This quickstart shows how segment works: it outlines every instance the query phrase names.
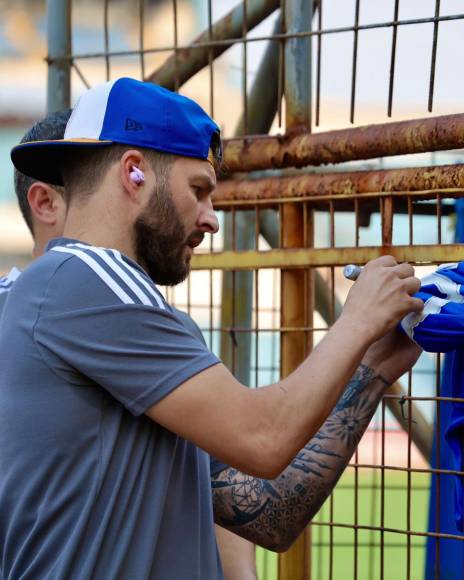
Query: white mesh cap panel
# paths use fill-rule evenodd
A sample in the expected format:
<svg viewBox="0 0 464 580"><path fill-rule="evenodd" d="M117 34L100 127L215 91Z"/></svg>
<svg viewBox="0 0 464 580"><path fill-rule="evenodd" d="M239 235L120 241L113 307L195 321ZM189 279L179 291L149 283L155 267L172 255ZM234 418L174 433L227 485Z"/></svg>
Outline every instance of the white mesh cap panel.
<svg viewBox="0 0 464 580"><path fill-rule="evenodd" d="M114 80L109 82L97 85L82 95L77 102L67 124L64 136L64 140L81 138L94 139L99 139L102 129L106 111L108 99L113 85L116 81Z"/></svg>

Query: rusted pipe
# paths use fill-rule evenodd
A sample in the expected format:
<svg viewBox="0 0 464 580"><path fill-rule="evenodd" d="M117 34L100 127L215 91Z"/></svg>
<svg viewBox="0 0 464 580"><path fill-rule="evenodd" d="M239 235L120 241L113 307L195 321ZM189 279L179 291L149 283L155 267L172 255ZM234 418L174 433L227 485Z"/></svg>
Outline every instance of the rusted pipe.
<svg viewBox="0 0 464 580"><path fill-rule="evenodd" d="M166 88L173 90L183 84L209 63L209 58L216 59L234 43L218 45L195 47L197 43L206 43L212 40L220 40L235 39L242 36L244 12L244 6L242 2L232 10L212 27L211 33L207 30L197 37L189 48L177 50L175 54L168 58L162 66L146 77L146 81L156 83ZM246 29L251 30L280 6L280 0L247 0L246 11Z"/></svg>
<svg viewBox="0 0 464 580"><path fill-rule="evenodd" d="M319 197L342 198L352 198L359 194L401 192L425 192L421 199L434 198L439 190L462 190L464 186L464 165L447 165L445 166L408 168L385 170L330 173L305 173L290 177L273 177L253 180L245 179L232 179L219 182L214 199L215 205L221 208L231 202L252 202L264 200L275 201L285 199L299 199L303 201ZM454 195L450 191L449 198Z"/></svg>
<svg viewBox="0 0 464 580"><path fill-rule="evenodd" d="M291 136L277 136L234 138L225 141L224 153L225 169L231 172L259 170L277 168L328 164L390 156L454 149L464 147L464 114L456 114L436 117L391 123L379 124L313 134L306 132Z"/></svg>

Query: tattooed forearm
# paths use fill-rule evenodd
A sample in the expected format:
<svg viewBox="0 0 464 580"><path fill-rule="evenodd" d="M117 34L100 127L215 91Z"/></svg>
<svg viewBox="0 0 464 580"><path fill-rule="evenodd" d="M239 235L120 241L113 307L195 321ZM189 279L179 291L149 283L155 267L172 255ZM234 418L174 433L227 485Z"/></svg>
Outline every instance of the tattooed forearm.
<svg viewBox="0 0 464 580"><path fill-rule="evenodd" d="M334 409L319 431L278 478L271 481L263 480L246 475L232 468L225 469L212 479L213 498L216 521L221 525L256 543L277 551L287 549L317 512L335 485L349 461L377 406L383 391L389 383L365 365L360 365Z"/></svg>

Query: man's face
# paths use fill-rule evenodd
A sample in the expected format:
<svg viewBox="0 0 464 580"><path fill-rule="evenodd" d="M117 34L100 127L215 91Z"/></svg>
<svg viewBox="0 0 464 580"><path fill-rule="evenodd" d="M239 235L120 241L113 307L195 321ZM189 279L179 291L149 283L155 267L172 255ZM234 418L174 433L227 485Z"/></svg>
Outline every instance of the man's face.
<svg viewBox="0 0 464 580"><path fill-rule="evenodd" d="M215 172L209 162L184 158L179 158L170 166L168 178L157 182L147 205L135 222L135 247L137 259L143 266L154 282L164 285L175 285L184 280L190 271L190 261L194 248L202 242L205 233L215 233L218 229L218 222L212 206L211 194L216 184Z"/></svg>

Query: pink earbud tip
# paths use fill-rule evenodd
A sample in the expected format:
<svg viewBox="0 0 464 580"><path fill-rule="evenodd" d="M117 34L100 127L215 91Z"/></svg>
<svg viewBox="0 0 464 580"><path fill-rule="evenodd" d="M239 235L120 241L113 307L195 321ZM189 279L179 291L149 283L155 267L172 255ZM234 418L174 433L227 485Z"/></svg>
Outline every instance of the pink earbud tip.
<svg viewBox="0 0 464 580"><path fill-rule="evenodd" d="M145 178L144 174L138 167L134 166L133 166L131 172L129 176L132 181L137 184L139 184L145 180Z"/></svg>

